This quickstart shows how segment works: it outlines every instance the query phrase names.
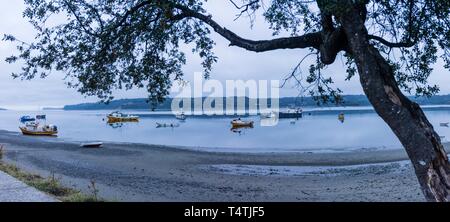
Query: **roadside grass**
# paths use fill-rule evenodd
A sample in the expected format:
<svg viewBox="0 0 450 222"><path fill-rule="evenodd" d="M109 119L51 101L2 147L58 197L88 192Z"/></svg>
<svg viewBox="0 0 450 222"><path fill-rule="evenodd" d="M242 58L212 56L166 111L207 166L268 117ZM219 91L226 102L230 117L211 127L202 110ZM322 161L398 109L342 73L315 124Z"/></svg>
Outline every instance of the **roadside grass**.
<svg viewBox="0 0 450 222"><path fill-rule="evenodd" d="M30 186L34 187L39 190L43 192L47 193L53 196L59 200L65 202L102 202L106 201L98 197L98 190L95 185L95 181L91 181L89 188L93 194L88 195L81 192L72 188L65 187L61 185L60 180L53 175L47 178L45 178L39 175L25 172L16 166L12 164L8 164L1 160L3 156L5 151L4 146L0 145L0 170L12 176Z"/></svg>

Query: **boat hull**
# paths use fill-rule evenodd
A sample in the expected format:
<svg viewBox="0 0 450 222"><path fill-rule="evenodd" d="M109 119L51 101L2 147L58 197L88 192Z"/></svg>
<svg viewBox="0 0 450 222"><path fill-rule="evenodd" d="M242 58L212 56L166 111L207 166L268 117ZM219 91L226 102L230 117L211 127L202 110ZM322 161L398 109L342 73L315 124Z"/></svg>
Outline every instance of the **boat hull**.
<svg viewBox="0 0 450 222"><path fill-rule="evenodd" d="M19 127L23 135L41 136L56 136L58 132L56 131L31 131L27 129L24 127Z"/></svg>
<svg viewBox="0 0 450 222"><path fill-rule="evenodd" d="M183 116L176 116L176 119L180 120L184 121L182 120L186 120L186 116L182 115Z"/></svg>
<svg viewBox="0 0 450 222"><path fill-rule="evenodd" d="M249 128L253 127L254 122L252 121L250 122L242 122L244 123L231 122L233 128L238 128L251 127Z"/></svg>
<svg viewBox="0 0 450 222"><path fill-rule="evenodd" d="M84 143L80 145L81 147L88 148L100 148L104 145L103 144L102 142L95 142L93 143Z"/></svg>
<svg viewBox="0 0 450 222"><path fill-rule="evenodd" d="M286 113L280 112L278 118L302 118L302 113L298 112L300 113L295 112L297 113Z"/></svg>
<svg viewBox="0 0 450 222"><path fill-rule="evenodd" d="M139 120L139 118L137 117L116 117L108 116L108 123L125 122L138 122Z"/></svg>
<svg viewBox="0 0 450 222"><path fill-rule="evenodd" d="M169 123L158 123L157 121L156 126L157 128L168 127L177 127L181 126L179 124Z"/></svg>

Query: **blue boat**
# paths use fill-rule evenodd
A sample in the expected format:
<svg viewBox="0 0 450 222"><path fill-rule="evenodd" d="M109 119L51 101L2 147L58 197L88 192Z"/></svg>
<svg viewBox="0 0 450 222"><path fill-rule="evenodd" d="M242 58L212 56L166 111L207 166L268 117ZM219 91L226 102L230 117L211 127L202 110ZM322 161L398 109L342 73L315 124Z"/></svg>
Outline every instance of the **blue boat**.
<svg viewBox="0 0 450 222"><path fill-rule="evenodd" d="M20 122L24 123L28 122L32 122L36 120L35 118L28 116L23 116L20 118Z"/></svg>
<svg viewBox="0 0 450 222"><path fill-rule="evenodd" d="M36 115L36 119L40 119L45 120L46 119L46 115Z"/></svg>

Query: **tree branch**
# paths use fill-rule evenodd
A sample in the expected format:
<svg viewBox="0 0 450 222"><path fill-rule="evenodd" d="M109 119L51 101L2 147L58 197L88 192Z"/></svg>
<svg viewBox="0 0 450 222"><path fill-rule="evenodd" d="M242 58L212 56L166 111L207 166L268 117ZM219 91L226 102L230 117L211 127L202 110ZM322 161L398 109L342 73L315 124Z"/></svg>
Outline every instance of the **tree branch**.
<svg viewBox="0 0 450 222"><path fill-rule="evenodd" d="M91 31L92 29L90 27L84 24L82 20L77 13L75 9L74 9L72 4L67 1L64 1L64 2L67 6L70 11L74 16L77 21L83 30L83 31L92 36L99 37L101 37L98 34L92 31ZM91 29L90 31L89 29Z"/></svg>
<svg viewBox="0 0 450 222"><path fill-rule="evenodd" d="M261 40L257 41L245 39L239 36L233 32L221 26L216 22L209 16L196 12L184 6L178 5L174 5L174 7L182 11L185 17L196 18L207 24L214 29L215 32L219 34L226 39L230 41L230 46L237 46L249 50L249 51L260 52L268 51L278 49L283 49L306 48L311 47L319 49L322 40L320 32L311 33L300 36L292 37L280 38L269 40Z"/></svg>
<svg viewBox="0 0 450 222"><path fill-rule="evenodd" d="M414 46L416 44L412 41L404 42L400 42L396 43L390 42L381 37L373 35L368 35L368 38L374 40L375 40L381 43L386 46L390 47L391 48L406 48Z"/></svg>
<svg viewBox="0 0 450 222"><path fill-rule="evenodd" d="M173 20L180 20L186 18L194 18L203 22L213 28L215 32L216 32L226 39L230 41L230 46L235 46L256 52L261 52L279 49L284 49L305 48L312 47L316 49L319 49L322 42L321 32L310 33L301 36L280 38L269 40L262 40L256 41L242 38L233 32L221 26L211 18L211 17L195 11L183 5L170 2L166 2L162 3L158 1L143 1L134 6L123 15L112 28L115 29L121 26L126 20L130 16L135 13L140 9L148 5L154 4L156 6L169 6L182 12L171 18ZM111 29L106 29L110 31ZM85 31L89 33L86 29Z"/></svg>

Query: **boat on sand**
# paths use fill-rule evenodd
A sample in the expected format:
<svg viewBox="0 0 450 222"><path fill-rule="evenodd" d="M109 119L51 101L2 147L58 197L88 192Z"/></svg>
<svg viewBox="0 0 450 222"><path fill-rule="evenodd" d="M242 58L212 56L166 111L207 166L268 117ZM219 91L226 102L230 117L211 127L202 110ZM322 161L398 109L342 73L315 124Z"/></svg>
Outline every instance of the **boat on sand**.
<svg viewBox="0 0 450 222"><path fill-rule="evenodd" d="M57 127L53 125L42 125L35 123L37 124L28 124L25 126L21 126L19 127L21 131L24 135L43 136L56 136L58 132Z"/></svg>
<svg viewBox="0 0 450 222"><path fill-rule="evenodd" d="M99 148L104 144L101 142L86 142L84 143L83 143L79 146L86 148Z"/></svg>
<svg viewBox="0 0 450 222"><path fill-rule="evenodd" d="M21 117L20 122L24 124L23 125L18 127L24 135L43 136L56 136L58 132L57 126L49 124L46 124L46 115L37 115L35 119L29 116L25 116ZM41 119L43 122L45 123L41 123Z"/></svg>

